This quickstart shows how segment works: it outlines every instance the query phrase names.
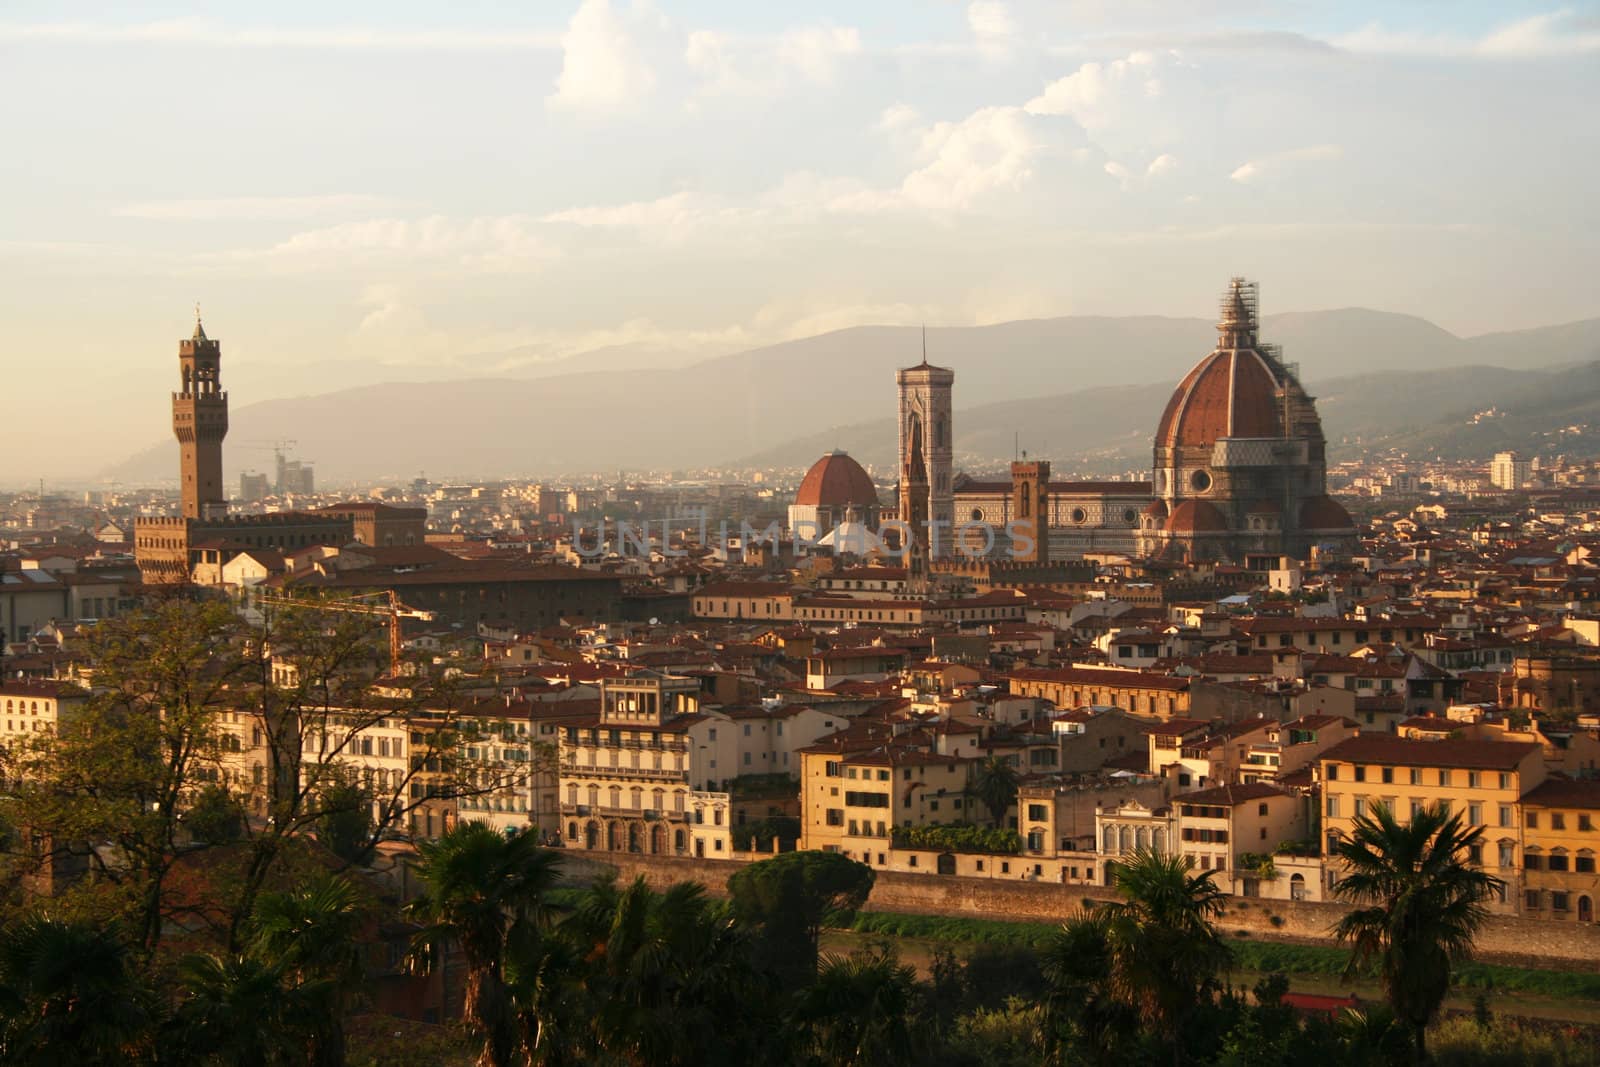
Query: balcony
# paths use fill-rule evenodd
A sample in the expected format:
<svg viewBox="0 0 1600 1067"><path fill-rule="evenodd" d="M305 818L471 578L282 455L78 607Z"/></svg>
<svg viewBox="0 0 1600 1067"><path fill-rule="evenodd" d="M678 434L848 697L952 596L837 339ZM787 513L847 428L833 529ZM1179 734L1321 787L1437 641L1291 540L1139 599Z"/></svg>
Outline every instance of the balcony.
<svg viewBox="0 0 1600 1067"><path fill-rule="evenodd" d="M688 780L688 769L611 766L578 762L574 760L561 760L560 771L563 776L590 776L598 778L613 778L684 782Z"/></svg>
<svg viewBox="0 0 1600 1067"><path fill-rule="evenodd" d="M633 749L649 751L678 752L687 752L689 747L688 742L669 740L654 742L632 739L611 740L604 735L596 738L582 737L576 741L564 741L562 746L570 748L625 749Z"/></svg>

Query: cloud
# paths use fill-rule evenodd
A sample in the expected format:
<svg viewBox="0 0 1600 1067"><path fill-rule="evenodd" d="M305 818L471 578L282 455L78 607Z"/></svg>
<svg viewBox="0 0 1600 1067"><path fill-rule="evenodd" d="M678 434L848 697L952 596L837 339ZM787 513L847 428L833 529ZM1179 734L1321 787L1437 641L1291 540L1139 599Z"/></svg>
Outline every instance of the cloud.
<svg viewBox="0 0 1600 1067"><path fill-rule="evenodd" d="M921 139L921 154L926 161L903 180L899 194L911 205L937 211L960 210L972 207L980 199L996 191L1020 189L1033 179L1035 161L1044 145L1031 116L1018 107L983 107L958 122L938 122L924 132Z"/></svg>
<svg viewBox="0 0 1600 1067"><path fill-rule="evenodd" d="M988 58L1002 58L1009 54L1017 42L1018 27L1007 5L999 0L975 0L967 7L967 23L980 53Z"/></svg>
<svg viewBox="0 0 1600 1067"><path fill-rule="evenodd" d="M1179 54L1136 51L1124 58L1107 63L1086 62L1074 72L1046 86L1043 92L1023 105L1028 114L1071 117L1093 135L1105 130L1124 119L1129 99L1155 100L1163 95L1165 88L1162 78L1163 69L1177 62Z"/></svg>
<svg viewBox="0 0 1600 1067"><path fill-rule="evenodd" d="M624 16L613 12L608 0L583 0L562 36L563 63L554 92L545 99L551 110L588 115L610 115L637 111L657 87L657 75L647 56L646 36L663 34L666 21L650 7L641 3Z"/></svg>
<svg viewBox="0 0 1600 1067"><path fill-rule="evenodd" d="M206 19L182 18L134 24L115 25L81 22L34 24L0 24L0 41L55 42L66 44L113 44L124 43L236 48L291 48L347 50L460 51L511 51L556 48L559 36L548 32L511 29L476 31L441 28L406 30L376 27L317 28L229 26Z"/></svg>
<svg viewBox="0 0 1600 1067"><path fill-rule="evenodd" d="M536 220L520 215L457 218L437 215L415 218L380 218L339 224L301 232L267 248L234 250L206 258L221 264L260 263L275 269L297 272L335 271L361 265L377 265L400 268L434 265L450 269L494 273L518 273L538 269L560 255L559 249L538 233Z"/></svg>
<svg viewBox="0 0 1600 1067"><path fill-rule="evenodd" d="M733 34L716 30L696 30L687 35L683 55L684 63L698 80L697 96L769 96L801 83L809 85L832 85L845 61L863 51L859 31L852 27L817 26L813 27L791 27L774 37Z"/></svg>
<svg viewBox="0 0 1600 1067"><path fill-rule="evenodd" d="M245 197L153 201L130 204L114 209L111 214L118 217L174 221L264 220L292 220L342 212L389 209L394 203L386 198L356 194L335 194L311 196Z"/></svg>
<svg viewBox="0 0 1600 1067"><path fill-rule="evenodd" d="M1146 169L1146 178L1153 178L1171 171L1177 167L1177 159L1169 153L1163 153L1152 160Z"/></svg>
<svg viewBox="0 0 1600 1067"><path fill-rule="evenodd" d="M1229 174L1232 181L1246 184L1279 174L1299 163L1339 159L1343 153L1339 144L1319 144L1268 155L1246 162Z"/></svg>
<svg viewBox="0 0 1600 1067"><path fill-rule="evenodd" d="M1444 34L1428 34L1389 30L1375 22L1357 31L1332 38L1332 44L1349 51L1407 55L1512 59L1582 55L1600 52L1600 19L1580 16L1568 9L1533 16L1503 25L1478 38Z"/></svg>
<svg viewBox="0 0 1600 1067"><path fill-rule="evenodd" d="M898 132L914 126L920 122L920 115L916 108L904 103L896 103L885 108L881 114L876 126L881 132Z"/></svg>

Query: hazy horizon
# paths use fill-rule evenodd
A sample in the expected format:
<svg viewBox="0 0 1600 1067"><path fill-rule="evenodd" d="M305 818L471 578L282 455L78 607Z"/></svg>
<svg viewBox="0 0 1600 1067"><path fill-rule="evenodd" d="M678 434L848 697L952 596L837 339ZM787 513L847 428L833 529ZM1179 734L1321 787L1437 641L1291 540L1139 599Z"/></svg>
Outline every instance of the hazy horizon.
<svg viewBox="0 0 1600 1067"><path fill-rule="evenodd" d="M138 3L57 5L21 0L0 15L0 86L15 103L0 120L13 154L0 179L8 209L0 240L0 335L12 405L10 479L80 474L116 463L118 444L165 435L177 340L190 332L195 301L224 347L224 378L237 406L364 383L519 373L542 361L620 345L664 359L702 358L864 323L962 325L1073 315L1208 317L1229 274L1258 279L1266 313L1358 306L1420 316L1462 337L1600 316L1600 210L1588 184L1600 154L1600 8L1596 4L1135 2L808 5L803 11L726 3L482 5L446 12L422 3L245 6Z"/></svg>

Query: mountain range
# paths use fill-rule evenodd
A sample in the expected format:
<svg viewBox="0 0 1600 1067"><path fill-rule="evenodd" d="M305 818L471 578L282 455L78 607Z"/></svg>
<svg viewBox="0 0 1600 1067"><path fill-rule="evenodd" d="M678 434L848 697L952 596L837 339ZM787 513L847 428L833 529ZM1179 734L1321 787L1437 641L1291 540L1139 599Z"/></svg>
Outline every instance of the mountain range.
<svg viewBox="0 0 1600 1067"><path fill-rule="evenodd" d="M893 463L894 370L923 358L955 370L957 459L968 466L1008 459L1019 446L1067 471L1105 472L1146 465L1154 422L1177 380L1214 345L1214 327L1204 320L1156 317L1069 317L950 329L863 326L692 362L628 348L609 350L508 376L425 383L380 382L316 395L238 404L231 413L231 439L296 439L325 484L407 479L422 471L434 478L551 477L568 473L745 466L802 467L830 448L843 447L886 472ZM1415 316L1356 308L1266 316L1259 335L1280 347L1318 400L1333 449L1390 442L1420 453L1469 456L1509 446L1532 449L1565 426L1584 426L1600 408L1600 319L1463 339ZM122 484L172 481L176 470L176 444L170 441L148 446L105 474ZM1582 432L1561 438L1564 451L1591 451ZM229 458L230 481L245 463Z"/></svg>

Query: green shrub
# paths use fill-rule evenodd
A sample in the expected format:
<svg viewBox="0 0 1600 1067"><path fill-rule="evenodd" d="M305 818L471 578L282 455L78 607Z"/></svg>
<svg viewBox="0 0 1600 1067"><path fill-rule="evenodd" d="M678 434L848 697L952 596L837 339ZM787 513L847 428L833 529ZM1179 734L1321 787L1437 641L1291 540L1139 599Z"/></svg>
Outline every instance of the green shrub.
<svg viewBox="0 0 1600 1067"><path fill-rule="evenodd" d="M967 853L1002 854L1016 854L1022 851L1022 839L1016 830L981 827L962 822L895 828L892 837L893 847L933 849Z"/></svg>

